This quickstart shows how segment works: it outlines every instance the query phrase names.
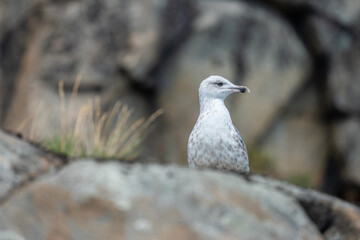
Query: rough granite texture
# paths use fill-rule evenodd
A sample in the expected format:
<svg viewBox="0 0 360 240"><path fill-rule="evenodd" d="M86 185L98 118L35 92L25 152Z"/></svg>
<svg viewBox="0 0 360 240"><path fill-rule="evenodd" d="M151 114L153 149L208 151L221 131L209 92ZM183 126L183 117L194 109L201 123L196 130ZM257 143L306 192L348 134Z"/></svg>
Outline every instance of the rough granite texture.
<svg viewBox="0 0 360 240"><path fill-rule="evenodd" d="M61 160L58 158L39 149L15 136L10 135L0 130L0 201L7 196L11 190L35 177L40 174L51 170L61 164Z"/></svg>
<svg viewBox="0 0 360 240"><path fill-rule="evenodd" d="M312 190L299 188L287 183L257 175L244 176L226 172L206 170L197 170L169 165L126 164L115 161L98 162L92 159L80 159L69 162L63 161L55 167L49 163L59 163L57 157L49 154L16 137L1 133L0 138L0 146L7 146L0 150L1 176L8 176L5 182L2 178L0 187L9 184L0 201L0 238L36 240L49 239L110 239L223 239L260 239L331 240L335 239L356 240L360 238L360 209L354 205ZM21 164L23 170L12 173L10 166L17 166ZM40 164L46 162L47 168Z"/></svg>
<svg viewBox="0 0 360 240"><path fill-rule="evenodd" d="M323 239L317 229L300 206L292 198L269 188L265 185L253 184L235 175L217 172L192 170L173 166L143 165L128 165L111 162L100 163L87 159L74 162L62 169L59 173L45 176L19 192L0 207L0 228L14 231L30 240L51 239L60 235L67 239L128 239L256 239L273 240L286 239Z"/></svg>

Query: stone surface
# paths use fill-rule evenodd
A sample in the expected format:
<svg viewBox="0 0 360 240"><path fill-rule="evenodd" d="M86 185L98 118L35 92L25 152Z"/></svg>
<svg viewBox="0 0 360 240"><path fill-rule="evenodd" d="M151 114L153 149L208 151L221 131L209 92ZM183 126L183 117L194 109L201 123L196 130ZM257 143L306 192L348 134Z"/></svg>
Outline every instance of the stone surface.
<svg viewBox="0 0 360 240"><path fill-rule="evenodd" d="M15 136L7 134L0 130L0 201L6 197L11 191L20 185L36 177L40 174L49 171L62 163L60 159L39 149Z"/></svg>
<svg viewBox="0 0 360 240"><path fill-rule="evenodd" d="M360 209L353 205L332 197L308 189L304 189L267 177L256 175L243 176L220 171L196 170L174 166L135 164L127 164L114 161L99 162L92 159L74 159L54 171L44 170L37 160L41 159L49 164L58 162L58 158L50 154L44 155L43 151L24 141L1 132L0 139L0 176L7 176L11 166L19 177L30 176L32 172L36 172L36 176L22 178L22 186L12 186L13 191L0 200L0 238L36 240L47 239L211 239L284 239L329 240L334 239L355 240L360 238ZM1 187L4 181L0 179Z"/></svg>
<svg viewBox="0 0 360 240"><path fill-rule="evenodd" d="M331 97L332 103L334 104L335 108L342 112L349 113L353 113L360 114L360 78L359 76L360 72L359 68L360 60L360 41L356 41L351 47L343 51L332 58L329 69L330 69L329 76L329 94Z"/></svg>
<svg viewBox="0 0 360 240"><path fill-rule="evenodd" d="M37 6L43 2L43 0L34 0L30 1L24 0L20 0L15 2L10 0L3 0L0 4L0 36L10 29L21 23L27 16L25 15L29 14L29 12L33 11L36 7Z"/></svg>
<svg viewBox="0 0 360 240"><path fill-rule="evenodd" d="M353 22L346 27L336 22L337 18L331 19L319 16L309 16L304 23L305 34L310 41L309 43L312 47L315 55L322 57L324 64L318 66L318 72L322 71L325 75L318 78L326 78L318 80L326 83L321 86L328 89L324 91L329 99L330 104L338 111L349 114L359 113L360 109L357 103L360 102L359 94L360 92L360 81L358 77L358 66L360 62L360 48L359 29L356 29L358 21ZM360 11L354 7L353 11L357 11L360 17Z"/></svg>
<svg viewBox="0 0 360 240"><path fill-rule="evenodd" d="M269 125L286 102L305 80L309 69L308 56L302 44L297 38L294 31L279 17L258 6L236 1L198 1L199 12L194 20L193 33L181 47L178 55L171 60L171 64L162 77L164 83L160 90L160 103L166 112L166 125L169 129L169 133L165 135L166 154L167 158L179 162L186 160L185 144L199 112L197 90L201 81L210 75L221 75L236 84L246 85L252 90L250 95L242 96L231 96L227 104L234 122L242 134L246 143L254 143L256 139ZM184 146L182 149L176 146Z"/></svg>
<svg viewBox="0 0 360 240"><path fill-rule="evenodd" d="M338 111L349 114L358 113L360 108L357 103L359 102L360 84L358 77L358 70L360 51L360 40L359 35L360 31L358 23L360 19L360 1L345 1L331 0L324 5L319 1L309 1L305 0L299 2L305 2L318 11L318 14L312 14L304 17L305 21L302 24L304 31L304 36L309 39L309 44L313 48L315 56L321 56L325 64L317 66L322 69L317 70L323 72L326 76L320 76L320 81L324 82L323 87L328 87L325 92L329 99L329 101Z"/></svg>
<svg viewBox="0 0 360 240"><path fill-rule="evenodd" d="M360 119L356 118L350 118L352 119L342 121L334 125L334 136L336 149L339 154L344 161L344 174L347 180L354 182L356 182L359 186L360 182L360 178L359 174L360 170Z"/></svg>
<svg viewBox="0 0 360 240"><path fill-rule="evenodd" d="M257 183L265 185L274 190L277 190L289 196L291 196L298 201L321 232L326 240L342 239L355 240L360 238L360 208L336 198L308 189L302 189L281 181L259 176L252 176L251 180Z"/></svg>
<svg viewBox="0 0 360 240"><path fill-rule="evenodd" d="M332 22L325 18L317 16L311 16L307 17L303 24L306 31L305 35L311 40L310 42L317 54L324 54L328 56L332 56L345 50L349 48L353 42L353 37L351 31L340 26Z"/></svg>
<svg viewBox="0 0 360 240"><path fill-rule="evenodd" d="M0 207L0 229L10 230L29 239L52 239L58 236L68 239L144 239L237 239L296 239L324 239L298 204L290 198L279 192L271 190L265 185L251 184L241 177L229 174L207 171L197 171L171 166L145 165L125 165L114 162L98 163L91 160L79 160L63 168L59 173L44 177L23 189ZM30 208L32 215L27 214Z"/></svg>
<svg viewBox="0 0 360 240"><path fill-rule="evenodd" d="M282 114L280 118L274 121L274 125L261 142L261 148L263 152L269 159L272 166L275 171L273 174L283 179L296 182L305 186L317 187L321 186L326 164L327 156L327 132L321 121L320 112L320 104L317 95L317 91L313 83L301 91L301 97L295 99L289 105L290 107Z"/></svg>

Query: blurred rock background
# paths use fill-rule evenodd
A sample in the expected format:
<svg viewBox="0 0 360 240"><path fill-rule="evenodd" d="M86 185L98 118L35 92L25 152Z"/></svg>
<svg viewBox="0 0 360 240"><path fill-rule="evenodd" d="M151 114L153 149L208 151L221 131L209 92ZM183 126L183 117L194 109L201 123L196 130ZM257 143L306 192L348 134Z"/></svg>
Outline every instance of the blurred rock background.
<svg viewBox="0 0 360 240"><path fill-rule="evenodd" d="M69 0L2 0L0 4L0 118L2 127L15 131L31 116L44 109L50 109L34 125L20 130L26 138L35 127L38 140L53 136L59 123L60 101L58 94L58 81L63 80L66 94L70 97L76 76L81 75L82 81L73 106L74 116L79 107L89 99L100 96L105 110L119 100L134 109L134 117L147 116L161 107L166 112L157 122L156 127L144 145L144 157L150 161L168 162L185 165L187 139L197 118L199 110L197 90L201 81L209 75L222 75L235 83L248 86L251 90L251 95L235 95L228 98L226 103L232 115L234 124L239 128L247 144L253 171L267 174L305 186L317 188L354 202L360 202L360 76L360 2L356 0L334 0L322 1L300 0L243 1L217 0Z"/></svg>

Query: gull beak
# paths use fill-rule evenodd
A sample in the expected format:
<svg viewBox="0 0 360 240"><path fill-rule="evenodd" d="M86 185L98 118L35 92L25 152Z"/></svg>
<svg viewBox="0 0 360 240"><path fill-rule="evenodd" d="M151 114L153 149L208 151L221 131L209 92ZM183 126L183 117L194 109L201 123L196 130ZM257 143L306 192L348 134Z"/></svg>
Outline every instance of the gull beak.
<svg viewBox="0 0 360 240"><path fill-rule="evenodd" d="M237 92L246 93L246 92L250 93L250 89L248 87L244 86L239 86L235 85L229 88L232 92Z"/></svg>

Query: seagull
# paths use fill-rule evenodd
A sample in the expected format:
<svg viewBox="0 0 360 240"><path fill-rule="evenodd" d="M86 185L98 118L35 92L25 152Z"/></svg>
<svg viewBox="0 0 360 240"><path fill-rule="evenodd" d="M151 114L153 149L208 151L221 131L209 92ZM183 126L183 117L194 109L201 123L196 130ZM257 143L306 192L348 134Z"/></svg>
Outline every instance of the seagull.
<svg viewBox="0 0 360 240"><path fill-rule="evenodd" d="M211 168L240 173L249 173L249 163L247 150L239 130L233 125L230 114L224 103L225 98L232 93L238 92L245 93L251 91L245 86L238 86L233 84L228 80L220 76L210 76L201 82L199 89L200 113L196 123L190 135L188 142L188 162L190 168Z"/></svg>

